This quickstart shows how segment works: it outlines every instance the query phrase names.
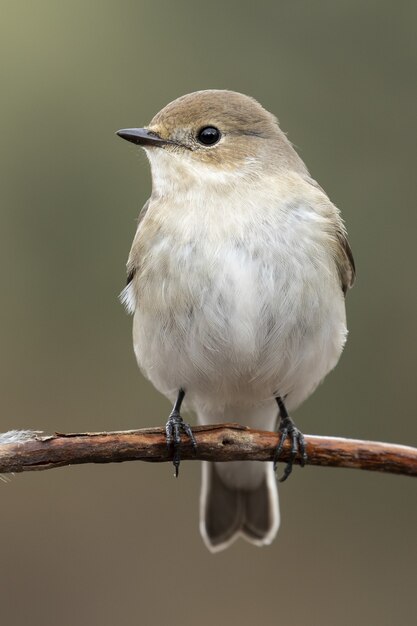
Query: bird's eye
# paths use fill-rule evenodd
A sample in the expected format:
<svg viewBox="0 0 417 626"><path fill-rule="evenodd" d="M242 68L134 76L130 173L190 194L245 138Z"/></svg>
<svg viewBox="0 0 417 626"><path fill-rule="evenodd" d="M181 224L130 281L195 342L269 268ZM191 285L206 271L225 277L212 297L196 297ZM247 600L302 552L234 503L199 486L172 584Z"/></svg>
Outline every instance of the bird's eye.
<svg viewBox="0 0 417 626"><path fill-rule="evenodd" d="M211 146L217 143L221 137L221 133L216 127L208 126L202 128L198 131L197 138L200 143L206 146Z"/></svg>

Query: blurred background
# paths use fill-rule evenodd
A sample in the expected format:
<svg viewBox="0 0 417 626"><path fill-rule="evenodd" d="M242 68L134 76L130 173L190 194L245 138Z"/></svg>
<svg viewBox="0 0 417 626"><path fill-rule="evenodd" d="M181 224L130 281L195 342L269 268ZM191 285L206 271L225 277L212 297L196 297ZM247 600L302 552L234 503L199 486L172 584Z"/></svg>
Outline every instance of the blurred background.
<svg viewBox="0 0 417 626"><path fill-rule="evenodd" d="M145 125L160 108L183 93L206 88L227 88L250 94L275 114L315 177L343 212L358 269L358 280L347 301L350 336L339 366L294 417L303 432L374 439L417 445L416 394L416 258L417 4L413 2L363 1L220 1L162 0L3 2L0 6L1 137L0 280L2 294L0 336L1 430L20 428L66 431L127 429L164 424L171 406L138 373L131 344L131 321L118 301L137 215L150 192L149 167L141 151L114 136L118 128ZM180 480L174 480L171 465L134 464L83 466L17 476L0 485L1 570L0 581L1 623L8 626L54 626L134 624L281 624L410 626L415 623L417 497L415 481L410 478L325 468L295 469L292 478L280 488L282 524L277 541L269 548L258 549L241 542L215 557L207 552L198 533L199 463L184 463Z"/></svg>

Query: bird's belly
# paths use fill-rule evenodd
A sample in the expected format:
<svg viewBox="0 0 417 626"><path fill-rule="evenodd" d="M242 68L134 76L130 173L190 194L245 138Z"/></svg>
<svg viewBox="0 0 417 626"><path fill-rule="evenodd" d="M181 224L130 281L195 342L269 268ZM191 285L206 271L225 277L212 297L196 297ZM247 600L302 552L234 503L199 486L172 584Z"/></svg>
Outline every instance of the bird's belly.
<svg viewBox="0 0 417 626"><path fill-rule="evenodd" d="M180 387L185 389L191 407L203 402L239 405L246 405L269 400L278 394L286 397L290 409L298 405L311 393L327 372L335 366L342 350L346 334L344 301L339 284L331 273L318 275L317 270L307 261L288 258L279 263L272 254L254 258L241 248L228 248L216 258L192 255L175 259L175 253L171 250L169 267L165 264L165 279L161 282L161 270L155 265L141 277L142 287L139 291L134 321L134 341L135 353L140 367L157 388L172 400Z"/></svg>

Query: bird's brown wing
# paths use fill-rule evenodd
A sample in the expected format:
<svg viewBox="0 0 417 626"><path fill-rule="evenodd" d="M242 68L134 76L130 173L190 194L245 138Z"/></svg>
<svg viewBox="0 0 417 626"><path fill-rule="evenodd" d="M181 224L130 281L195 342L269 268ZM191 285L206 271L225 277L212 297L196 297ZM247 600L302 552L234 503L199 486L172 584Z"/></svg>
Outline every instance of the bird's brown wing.
<svg viewBox="0 0 417 626"><path fill-rule="evenodd" d="M133 262L132 255L130 255L127 264L127 277L126 286L128 286L132 281L135 275L137 269ZM150 204L150 197L144 205L140 212L138 217L137 226L138 226L145 216Z"/></svg>
<svg viewBox="0 0 417 626"><path fill-rule="evenodd" d="M356 271L355 264L352 252L346 233L342 230L338 230L336 234L337 239L337 243L339 247L336 257L336 263L341 282L343 293L346 294L347 290L353 286L356 275Z"/></svg>
<svg viewBox="0 0 417 626"><path fill-rule="evenodd" d="M336 232L336 251L335 258L337 267L341 282L341 286L344 294L346 295L347 290L353 286L356 276L356 270L353 255L347 236L346 232L343 226L343 222L341 222L339 227ZM328 200L331 203L322 187L316 180L309 176L306 179L308 183L320 190Z"/></svg>

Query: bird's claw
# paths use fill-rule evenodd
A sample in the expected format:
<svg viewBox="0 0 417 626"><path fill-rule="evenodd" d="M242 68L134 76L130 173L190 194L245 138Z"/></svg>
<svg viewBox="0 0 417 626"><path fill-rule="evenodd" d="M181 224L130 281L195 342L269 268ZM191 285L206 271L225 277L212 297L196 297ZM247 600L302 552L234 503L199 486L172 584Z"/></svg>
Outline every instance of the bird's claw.
<svg viewBox="0 0 417 626"><path fill-rule="evenodd" d="M307 460L306 445L304 436L295 425L292 419L288 415L280 420L279 431L281 435L280 441L276 449L274 457L274 469L276 472L278 460L282 452L285 442L288 437L291 439L291 456L284 470L283 476L279 480L279 482L283 482L288 478L292 471L293 464L298 453L301 455L300 464L303 468Z"/></svg>
<svg viewBox="0 0 417 626"><path fill-rule="evenodd" d="M175 477L178 477L180 464L181 432L188 436L195 451L197 447L196 441L191 428L190 425L183 420L180 414L177 410L173 410L169 417L168 421L165 428L166 434L166 442L168 448L173 447L173 463L175 470Z"/></svg>

